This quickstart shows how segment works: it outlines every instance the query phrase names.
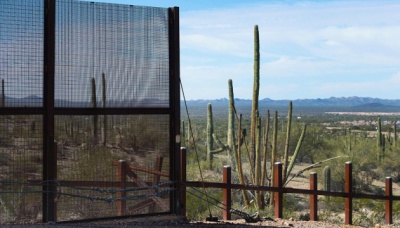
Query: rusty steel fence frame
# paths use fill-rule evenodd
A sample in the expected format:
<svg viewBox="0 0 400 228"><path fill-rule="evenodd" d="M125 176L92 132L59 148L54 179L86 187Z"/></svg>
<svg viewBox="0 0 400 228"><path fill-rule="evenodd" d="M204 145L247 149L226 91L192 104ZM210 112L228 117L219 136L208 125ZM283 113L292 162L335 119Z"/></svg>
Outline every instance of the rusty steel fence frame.
<svg viewBox="0 0 400 228"><path fill-rule="evenodd" d="M344 200L344 225L353 225L353 199L366 199L383 200L385 203L385 224L393 224L393 201L400 201L400 196L394 196L392 186L393 182L391 177L386 177L385 182L385 195L380 195L357 193L353 191L353 174L351 162L346 162L344 166L344 180L345 178L344 192L323 191L317 189L317 173L313 172L310 173L310 189L301 189L288 187L284 187L283 180L282 163L278 162L274 163L274 182L272 187L235 184L231 184L231 166L223 166L222 183L214 182L186 181L186 148L182 147L180 153L181 170L180 183L180 191L182 202L181 216L185 216L186 212L186 188L190 187L199 188L218 188L222 189L222 218L224 221L231 220L232 201L231 197L233 189L240 190L250 190L270 192L274 193L274 218L283 218L283 195L288 193L309 195L310 203L310 221L318 221L318 196L325 196L342 197Z"/></svg>
<svg viewBox="0 0 400 228"><path fill-rule="evenodd" d="M169 160L169 178L172 183L172 187L178 190L179 171L181 170L179 159L180 143L179 139L180 125L180 56L179 23L179 7L174 7L168 8L169 64L169 106L157 108L151 107L129 107L115 108L111 107L101 108L79 108L55 107L55 83L56 19L56 4L57 0L43 0L44 4L43 37L43 100L43 107L0 107L0 115L35 115L43 117L43 151L42 156L43 160L42 179L42 183L54 183L52 184L42 184L42 222L57 221L56 208L56 185L53 181L57 180L57 150L54 143L55 139L55 117L59 115L153 115L161 114L169 116L169 151L170 155ZM181 199L178 191L173 191L169 193L170 195L170 213L181 213ZM38 185L38 183L30 183L33 185Z"/></svg>

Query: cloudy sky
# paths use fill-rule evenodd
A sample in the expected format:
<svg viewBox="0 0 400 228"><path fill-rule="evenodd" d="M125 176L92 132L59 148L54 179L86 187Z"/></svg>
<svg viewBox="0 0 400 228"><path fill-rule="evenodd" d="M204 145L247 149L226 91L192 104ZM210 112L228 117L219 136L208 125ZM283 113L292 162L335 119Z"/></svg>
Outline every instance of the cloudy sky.
<svg viewBox="0 0 400 228"><path fill-rule="evenodd" d="M283 99L342 97L355 96L400 99L400 1L374 0L319 1L315 0L274 0L270 1L244 0L126 0L96 0L104 2L163 7L178 6L180 10L181 60L181 77L187 99L215 99L228 97L228 79L233 79L235 98L251 98L253 79L253 25L259 25L261 62L260 98Z"/></svg>

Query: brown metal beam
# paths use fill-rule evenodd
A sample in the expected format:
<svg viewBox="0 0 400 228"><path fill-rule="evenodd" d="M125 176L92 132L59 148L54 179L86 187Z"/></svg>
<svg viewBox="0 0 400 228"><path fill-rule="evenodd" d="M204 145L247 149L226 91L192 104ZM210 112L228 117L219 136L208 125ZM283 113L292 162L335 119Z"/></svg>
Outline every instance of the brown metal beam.
<svg viewBox="0 0 400 228"><path fill-rule="evenodd" d="M345 165L345 193L349 194L345 197L345 225L351 225L352 223L352 178L352 163L350 162L346 162Z"/></svg>
<svg viewBox="0 0 400 228"><path fill-rule="evenodd" d="M227 188L223 188L223 219L224 221L231 220L231 212L230 214L231 208L231 188L229 187L231 183L231 167L229 166L224 166L223 169L223 183L227 184L228 187Z"/></svg>
<svg viewBox="0 0 400 228"><path fill-rule="evenodd" d="M274 214L275 218L282 218L283 216L283 195L282 191L276 191L278 192L274 192ZM281 189L283 185L282 172L282 163L280 162L276 162L274 165L274 182L273 184L275 188Z"/></svg>
<svg viewBox="0 0 400 228"><path fill-rule="evenodd" d="M314 193L315 194L310 194L310 220L313 221L318 221L318 196L315 191ZM314 191L315 190L317 190L317 183L318 185L317 178L317 173L313 172L311 173L310 174L310 190Z"/></svg>
<svg viewBox="0 0 400 228"><path fill-rule="evenodd" d="M119 186L119 190L124 190L126 187L127 177L127 173L128 165L126 161L122 160L121 159L118 163L118 181L122 184ZM122 199L127 196L126 195L126 192L123 192L121 191L117 193L117 197L120 199L117 203L117 214L118 216L122 216L126 215L126 201Z"/></svg>
<svg viewBox="0 0 400 228"><path fill-rule="evenodd" d="M391 199L385 201L385 220L386 224L392 224L393 222L392 213L393 215L393 203ZM385 184L385 195L391 197L393 193L392 186L392 178L390 177L386 177Z"/></svg>

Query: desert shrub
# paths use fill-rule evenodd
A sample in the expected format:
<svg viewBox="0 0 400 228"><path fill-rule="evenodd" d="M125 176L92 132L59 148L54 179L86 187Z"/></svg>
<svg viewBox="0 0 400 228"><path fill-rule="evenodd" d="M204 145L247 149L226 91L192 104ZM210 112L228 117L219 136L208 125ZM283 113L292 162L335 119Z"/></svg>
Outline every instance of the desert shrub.
<svg viewBox="0 0 400 228"><path fill-rule="evenodd" d="M186 214L187 219L196 221L200 221L205 220L205 218L210 216L210 210L213 217L221 217L221 211L220 207L222 207L221 200L222 202L222 191L219 189L206 189L206 190L199 188L188 188L186 192L187 192L186 197L187 197L186 202L187 207ZM206 194L209 198L207 200Z"/></svg>
<svg viewBox="0 0 400 228"><path fill-rule="evenodd" d="M370 227L375 225L376 224L384 224L385 222L385 210L384 206L385 202L384 201L380 201L368 199L354 199L353 202L353 224L365 227Z"/></svg>

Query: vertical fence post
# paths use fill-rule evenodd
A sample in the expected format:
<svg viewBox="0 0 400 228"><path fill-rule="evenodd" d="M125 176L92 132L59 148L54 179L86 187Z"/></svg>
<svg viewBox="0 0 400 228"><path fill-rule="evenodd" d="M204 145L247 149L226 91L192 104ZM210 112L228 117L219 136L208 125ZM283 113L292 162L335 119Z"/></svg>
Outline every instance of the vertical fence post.
<svg viewBox="0 0 400 228"><path fill-rule="evenodd" d="M345 165L345 193L347 193L347 195L345 198L345 225L351 225L352 223L352 178L352 163L350 162L346 162Z"/></svg>
<svg viewBox="0 0 400 228"><path fill-rule="evenodd" d="M54 152L54 98L55 76L55 50L56 4L57 0L44 0L43 36L43 43L44 47L43 52L43 128L43 167L42 176L44 181L51 181L55 180L56 170L56 158ZM54 213L55 202L54 201L54 192L52 192L51 182L44 182L48 184L42 186L43 193L42 210L42 220L45 224L50 221L56 221L56 217Z"/></svg>
<svg viewBox="0 0 400 228"><path fill-rule="evenodd" d="M126 172L127 166L127 162L123 160L119 160L117 167L118 169L118 182L120 182L119 193L118 191L117 197L121 200L118 200L117 207L117 216L122 216L126 215L126 200L122 198L126 197L126 192L122 192L121 190L124 190L126 186L127 177Z"/></svg>
<svg viewBox="0 0 400 228"><path fill-rule="evenodd" d="M229 166L224 166L223 169L223 183L227 183L227 187L223 189L223 219L224 221L231 220L231 212L230 214L231 208L231 185L230 187L231 181L231 167Z"/></svg>
<svg viewBox="0 0 400 228"><path fill-rule="evenodd" d="M386 224L391 224L393 223L392 216L392 207L393 205L392 198L388 199L390 200L386 200L385 209L385 220ZM388 196L392 197L392 178L390 177L386 177L385 182L385 195Z"/></svg>
<svg viewBox="0 0 400 228"><path fill-rule="evenodd" d="M283 216L283 193L282 189L283 185L282 174L282 164L281 162L278 162L274 163L274 181L273 186L278 188L278 192L274 192L274 214L275 218L282 218Z"/></svg>
<svg viewBox="0 0 400 228"><path fill-rule="evenodd" d="M180 177L179 175L180 181L180 185L179 187L180 193L178 202L180 202L178 206L179 214L180 215L186 217L186 188L185 184L186 180L186 153L187 151L185 147L181 147L180 152Z"/></svg>
<svg viewBox="0 0 400 228"><path fill-rule="evenodd" d="M310 195L310 220L313 221L318 221L318 213L317 215L318 207L318 196L316 193L312 193L314 194ZM317 173L313 172L311 173L310 174L310 190L318 191L317 184Z"/></svg>

